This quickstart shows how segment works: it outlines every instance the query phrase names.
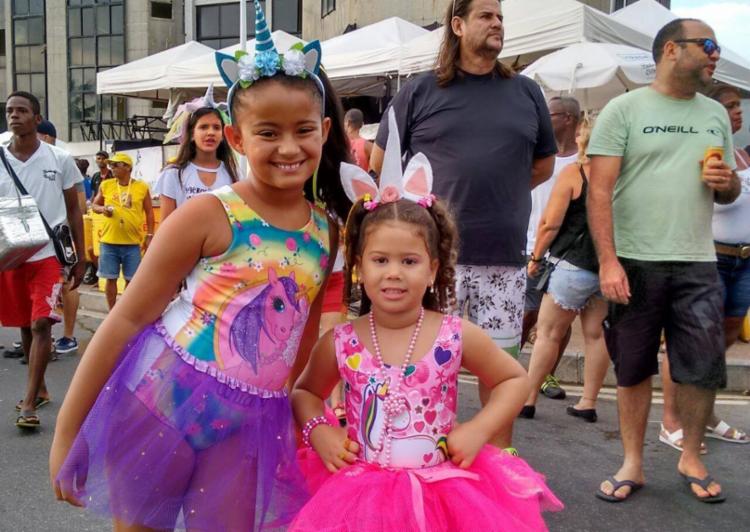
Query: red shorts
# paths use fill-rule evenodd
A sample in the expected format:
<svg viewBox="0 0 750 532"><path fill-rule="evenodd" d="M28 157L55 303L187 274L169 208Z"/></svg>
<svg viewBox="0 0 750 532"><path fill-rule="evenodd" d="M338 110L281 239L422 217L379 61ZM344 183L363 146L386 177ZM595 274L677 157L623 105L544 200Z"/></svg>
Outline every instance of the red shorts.
<svg viewBox="0 0 750 532"><path fill-rule="evenodd" d="M63 282L61 265L55 257L51 257L38 261L28 262L14 269L0 272L0 325L7 327L29 327L35 321L42 318L48 318L56 322L61 321L61 295Z"/></svg>
<svg viewBox="0 0 750 532"><path fill-rule="evenodd" d="M342 271L334 272L330 275L326 289L324 293L322 308L322 313L333 313L331 312L342 313L344 310L343 296L344 288L344 275Z"/></svg>

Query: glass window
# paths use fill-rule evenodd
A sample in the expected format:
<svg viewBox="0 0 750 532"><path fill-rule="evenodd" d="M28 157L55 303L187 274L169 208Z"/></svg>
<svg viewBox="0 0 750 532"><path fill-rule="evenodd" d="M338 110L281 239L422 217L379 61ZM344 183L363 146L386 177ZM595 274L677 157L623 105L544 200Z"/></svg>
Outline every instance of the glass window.
<svg viewBox="0 0 750 532"><path fill-rule="evenodd" d="M110 32L110 8L107 6L99 6L96 10L96 34L106 34Z"/></svg>
<svg viewBox="0 0 750 532"><path fill-rule="evenodd" d="M30 64L29 52L29 48L25 46L17 46L15 49L15 68L16 72L27 72Z"/></svg>
<svg viewBox="0 0 750 532"><path fill-rule="evenodd" d="M336 8L336 4L335 0L321 0L321 18L333 12Z"/></svg>
<svg viewBox="0 0 750 532"><path fill-rule="evenodd" d="M222 36L232 35L236 35L239 41L239 17L240 15L239 4L220 5L220 32L216 34ZM254 19L247 19L247 25L249 26L254 23Z"/></svg>
<svg viewBox="0 0 750 532"><path fill-rule="evenodd" d="M45 42L44 35L44 25L42 17L35 17L27 19L28 40L29 44L42 44Z"/></svg>
<svg viewBox="0 0 750 532"><path fill-rule="evenodd" d="M42 45L38 46L32 46L28 47L29 57L29 67L28 71L33 72L45 72L45 47Z"/></svg>
<svg viewBox="0 0 750 532"><path fill-rule="evenodd" d="M28 28L27 19L21 19L19 20L15 20L14 25L14 41L16 45L21 45L28 44Z"/></svg>
<svg viewBox="0 0 750 532"><path fill-rule="evenodd" d="M0 57L4 57L6 56L5 35L5 29L0 28Z"/></svg>
<svg viewBox="0 0 750 532"><path fill-rule="evenodd" d="M153 1L151 3L151 17L165 19L172 19L172 3Z"/></svg>
<svg viewBox="0 0 750 532"><path fill-rule="evenodd" d="M71 66L79 66L83 64L82 57L82 39L78 38L69 39L69 58Z"/></svg>
<svg viewBox="0 0 750 532"><path fill-rule="evenodd" d="M274 0L273 7L273 30L282 30L291 34L300 34L300 0Z"/></svg>
<svg viewBox="0 0 750 532"><path fill-rule="evenodd" d="M88 66L96 66L96 49L95 38L85 38L81 40L82 44L82 64Z"/></svg>
<svg viewBox="0 0 750 532"><path fill-rule="evenodd" d="M111 7L111 33L124 33L124 24L123 5L115 5Z"/></svg>
<svg viewBox="0 0 750 532"><path fill-rule="evenodd" d="M85 91L96 91L96 68L87 68L82 71L83 72L81 89Z"/></svg>
<svg viewBox="0 0 750 532"><path fill-rule="evenodd" d="M83 70L76 68L70 70L68 84L70 92L79 91L81 90L83 83Z"/></svg>
<svg viewBox="0 0 750 532"><path fill-rule="evenodd" d="M81 10L82 16L82 21L81 25L82 29L82 34L85 36L91 36L96 34L95 15L94 8L84 8Z"/></svg>
<svg viewBox="0 0 750 532"><path fill-rule="evenodd" d="M42 96L45 92L45 88L46 78L44 74L33 74L30 76L31 80L31 94Z"/></svg>
<svg viewBox="0 0 750 532"><path fill-rule="evenodd" d="M213 36L219 36L219 14L220 12L218 4L217 6L208 6L199 8L199 37L204 36L208 37Z"/></svg>
<svg viewBox="0 0 750 532"><path fill-rule="evenodd" d="M82 116L82 102L83 98L81 94L71 94L69 108L69 119L73 122L81 120Z"/></svg>
<svg viewBox="0 0 750 532"><path fill-rule="evenodd" d="M96 93L86 93L84 96L84 120L95 120L97 117L96 108L97 110L97 97Z"/></svg>
<svg viewBox="0 0 750 532"><path fill-rule="evenodd" d="M29 0L29 15L44 15L44 0Z"/></svg>
<svg viewBox="0 0 750 532"><path fill-rule="evenodd" d="M69 38L73 37L82 36L81 22L81 18L80 9L68 9L68 34Z"/></svg>
<svg viewBox="0 0 750 532"><path fill-rule="evenodd" d="M120 36L118 37L112 37L111 46L111 65L117 65L125 63L125 58L124 37Z"/></svg>
<svg viewBox="0 0 750 532"><path fill-rule="evenodd" d="M29 15L29 0L14 0L13 8L13 16Z"/></svg>
<svg viewBox="0 0 750 532"><path fill-rule="evenodd" d="M111 37L97 37L97 56L98 64L105 65L111 64Z"/></svg>

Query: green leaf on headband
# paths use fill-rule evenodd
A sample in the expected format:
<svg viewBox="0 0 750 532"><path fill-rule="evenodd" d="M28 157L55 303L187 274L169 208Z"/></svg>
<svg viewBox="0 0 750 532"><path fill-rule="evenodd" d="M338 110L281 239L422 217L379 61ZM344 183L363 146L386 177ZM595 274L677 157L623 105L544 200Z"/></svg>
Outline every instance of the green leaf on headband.
<svg viewBox="0 0 750 532"><path fill-rule="evenodd" d="M248 88L254 82L251 80L245 80L239 79L238 82L240 86L244 89Z"/></svg>
<svg viewBox="0 0 750 532"><path fill-rule="evenodd" d="M294 50L303 51L304 47L304 45L300 42L298 42L296 43L290 47L290 50Z"/></svg>
<svg viewBox="0 0 750 532"><path fill-rule="evenodd" d="M236 50L234 56L235 56L235 60L239 60L242 57L248 55L248 53L244 50Z"/></svg>

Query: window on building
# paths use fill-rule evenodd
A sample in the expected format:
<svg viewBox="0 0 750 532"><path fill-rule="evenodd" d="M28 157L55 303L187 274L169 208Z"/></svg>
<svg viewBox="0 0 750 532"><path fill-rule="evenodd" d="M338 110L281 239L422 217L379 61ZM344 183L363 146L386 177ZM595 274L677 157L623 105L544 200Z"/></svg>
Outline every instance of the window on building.
<svg viewBox="0 0 750 532"><path fill-rule="evenodd" d="M333 12L336 8L336 4L335 0L321 0L321 18Z"/></svg>
<svg viewBox="0 0 750 532"><path fill-rule="evenodd" d="M5 57L6 55L5 33L5 29L0 29L0 57Z"/></svg>
<svg viewBox="0 0 750 532"><path fill-rule="evenodd" d="M151 17L155 18L166 19L172 19L172 2L167 2L151 1L150 5L151 11Z"/></svg>
<svg viewBox="0 0 750 532"><path fill-rule="evenodd" d="M13 85L15 90L23 90L33 94L39 99L42 113L47 115L46 58L46 45L44 0L13 0L11 14L11 26L14 58L13 65ZM4 46L4 31L3 33L3 48Z"/></svg>
<svg viewBox="0 0 750 532"><path fill-rule="evenodd" d="M80 122L98 120L100 110L103 121L126 119L125 98L106 95L99 97L96 93L96 73L125 63L124 10L125 0L68 0L67 18L68 30L68 63L69 67L68 84L70 138L74 141L81 140Z"/></svg>
<svg viewBox="0 0 750 532"><path fill-rule="evenodd" d="M240 34L239 29L239 22L240 14L238 2L223 4L216 4L196 7L197 41L216 49L220 49L238 43ZM247 2L247 39L254 37L254 31L255 11L253 2ZM265 11L265 1L261 1L261 5Z"/></svg>
<svg viewBox="0 0 750 532"><path fill-rule="evenodd" d="M302 0L273 0L272 21L273 30L282 30L293 35L301 35L301 22Z"/></svg>

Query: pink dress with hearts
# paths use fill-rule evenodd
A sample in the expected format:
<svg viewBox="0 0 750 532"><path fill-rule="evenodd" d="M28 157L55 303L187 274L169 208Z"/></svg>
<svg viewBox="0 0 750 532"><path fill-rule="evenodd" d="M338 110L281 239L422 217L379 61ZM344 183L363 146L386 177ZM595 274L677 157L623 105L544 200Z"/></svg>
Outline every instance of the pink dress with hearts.
<svg viewBox="0 0 750 532"><path fill-rule="evenodd" d="M401 368L388 366L382 371L377 360L360 341L351 323L338 325L333 332L339 373L345 385L348 437L360 445L359 461L333 475L328 472L315 452L304 448L298 454L310 488L314 495L295 520L290 531L365 531L405 530L410 531L547 530L541 515L544 510L559 510L563 505L545 484L544 478L521 459L486 445L468 470L460 469L447 459L447 437L456 422L458 387L457 377L461 362L461 318L445 316L436 339L429 351L406 368L401 390L406 398L406 409L392 420L391 458L389 468L380 464L385 459L379 448L384 422L383 398L388 386Z"/></svg>

